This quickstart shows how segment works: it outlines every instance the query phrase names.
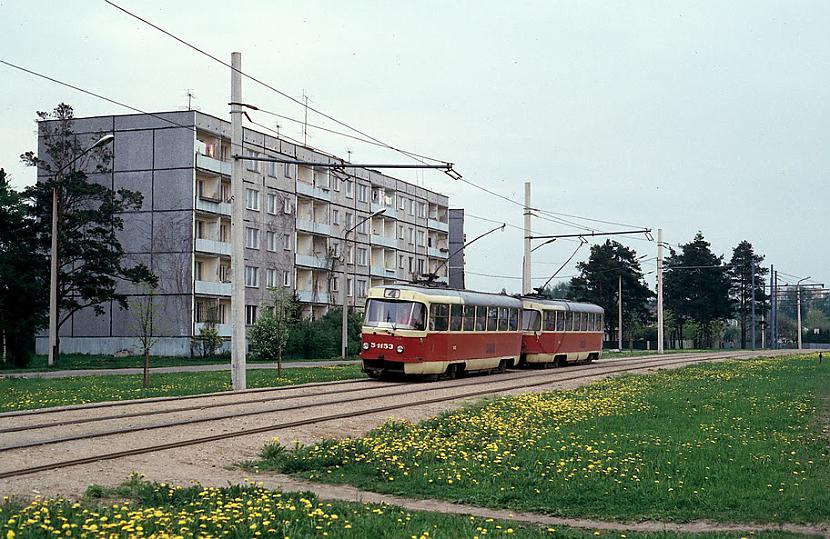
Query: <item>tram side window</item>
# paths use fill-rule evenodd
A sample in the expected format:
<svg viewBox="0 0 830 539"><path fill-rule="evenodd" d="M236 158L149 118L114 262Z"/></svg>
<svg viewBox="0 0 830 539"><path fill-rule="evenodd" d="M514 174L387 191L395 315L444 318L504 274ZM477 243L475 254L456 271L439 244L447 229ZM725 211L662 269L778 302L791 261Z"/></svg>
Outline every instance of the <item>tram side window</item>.
<svg viewBox="0 0 830 539"><path fill-rule="evenodd" d="M522 331L540 331L541 327L541 315L540 311L530 309L522 311Z"/></svg>
<svg viewBox="0 0 830 539"><path fill-rule="evenodd" d="M556 331L556 311L548 310L544 312L545 316L544 323L544 331Z"/></svg>
<svg viewBox="0 0 830 539"><path fill-rule="evenodd" d="M476 306L475 323L475 331L486 331L487 309L485 306Z"/></svg>
<svg viewBox="0 0 830 539"><path fill-rule="evenodd" d="M449 327L450 331L461 331L462 327L462 317L463 305L457 304L452 304L450 307L450 318Z"/></svg>
<svg viewBox="0 0 830 539"><path fill-rule="evenodd" d="M589 313L587 314L588 318L587 331L591 332L595 331L595 314L593 313Z"/></svg>
<svg viewBox="0 0 830 539"><path fill-rule="evenodd" d="M445 304L432 304L430 311L430 329L433 331L447 331L448 325L449 305Z"/></svg>
<svg viewBox="0 0 830 539"><path fill-rule="evenodd" d="M498 308L498 331L507 331L508 325L508 308Z"/></svg>
<svg viewBox="0 0 830 539"><path fill-rule="evenodd" d="M509 311L509 318L508 331L518 331L518 316L519 310L515 308L511 308Z"/></svg>
<svg viewBox="0 0 830 539"><path fill-rule="evenodd" d="M574 312L568 311L562 314L566 315L564 316L565 320L564 325L564 331L572 331L573 329L573 316Z"/></svg>
<svg viewBox="0 0 830 539"><path fill-rule="evenodd" d="M562 332L566 331L566 317L567 313L564 311L558 311L557 314L556 327L557 331Z"/></svg>
<svg viewBox="0 0 830 539"><path fill-rule="evenodd" d="M475 306L469 305L465 305L463 308L463 322L462 326L464 331L473 331L475 324Z"/></svg>
<svg viewBox="0 0 830 539"><path fill-rule="evenodd" d="M498 331L498 307L487 307L487 331L490 332L494 331Z"/></svg>
<svg viewBox="0 0 830 539"><path fill-rule="evenodd" d="M588 331L588 313L581 313L581 331Z"/></svg>

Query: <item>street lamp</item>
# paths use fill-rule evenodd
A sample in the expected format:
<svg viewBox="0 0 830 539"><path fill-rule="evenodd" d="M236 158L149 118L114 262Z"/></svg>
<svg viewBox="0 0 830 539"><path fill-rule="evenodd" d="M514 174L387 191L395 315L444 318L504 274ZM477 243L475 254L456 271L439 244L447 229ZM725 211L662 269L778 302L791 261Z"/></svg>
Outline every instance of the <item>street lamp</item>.
<svg viewBox="0 0 830 539"><path fill-rule="evenodd" d="M796 287L797 293L797 328L798 334L797 341L799 351L802 347L802 334L801 311L801 302L800 287L800 283L811 278L808 276L797 281Z"/></svg>
<svg viewBox="0 0 830 539"><path fill-rule="evenodd" d="M58 219L58 199L57 184L52 186L52 215L50 269L50 293L49 316L49 335L48 366L53 366L57 356L58 334L57 336L58 319L57 291L58 283L58 239L57 235ZM92 150L108 144L114 140L114 134L107 134L53 173L54 181L57 181L57 176L66 169Z"/></svg>
<svg viewBox="0 0 830 539"><path fill-rule="evenodd" d="M347 355L348 337L348 314L347 291L347 263L345 259L342 264L342 272L343 278L341 294L342 310L341 357L344 361ZM344 258L349 234L365 222L384 213L387 209L383 208L371 214L355 224L355 225L344 231L343 238L343 252Z"/></svg>

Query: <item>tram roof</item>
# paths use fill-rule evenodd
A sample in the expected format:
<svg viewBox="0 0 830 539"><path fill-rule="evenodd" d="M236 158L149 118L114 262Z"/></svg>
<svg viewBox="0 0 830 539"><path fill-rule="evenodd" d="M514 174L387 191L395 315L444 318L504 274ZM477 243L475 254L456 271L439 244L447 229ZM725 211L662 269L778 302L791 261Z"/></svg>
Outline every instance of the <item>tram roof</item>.
<svg viewBox="0 0 830 539"><path fill-rule="evenodd" d="M429 296L431 302L460 303L478 305L483 305L512 308L520 308L522 304L520 300L514 297L502 294L445 288L419 286L410 284L400 285L383 285L371 288L375 289L386 290L392 289L417 295ZM376 297L385 298L385 294L381 293ZM370 293L370 297L375 297Z"/></svg>
<svg viewBox="0 0 830 539"><path fill-rule="evenodd" d="M559 310L579 312L598 313L604 313L604 308L594 304L577 302L559 299L551 299L532 297L523 297L522 299L525 303L529 303L534 308L552 308L555 310Z"/></svg>

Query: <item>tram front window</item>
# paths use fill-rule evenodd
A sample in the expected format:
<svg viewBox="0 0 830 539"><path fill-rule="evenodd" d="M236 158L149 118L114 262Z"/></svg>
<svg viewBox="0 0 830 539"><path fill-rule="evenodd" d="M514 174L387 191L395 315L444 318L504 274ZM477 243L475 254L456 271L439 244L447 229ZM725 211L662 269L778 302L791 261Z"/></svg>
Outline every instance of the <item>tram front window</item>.
<svg viewBox="0 0 830 539"><path fill-rule="evenodd" d="M396 329L425 330L425 305L421 303L380 299L369 299L366 310L364 325L371 327L386 327Z"/></svg>

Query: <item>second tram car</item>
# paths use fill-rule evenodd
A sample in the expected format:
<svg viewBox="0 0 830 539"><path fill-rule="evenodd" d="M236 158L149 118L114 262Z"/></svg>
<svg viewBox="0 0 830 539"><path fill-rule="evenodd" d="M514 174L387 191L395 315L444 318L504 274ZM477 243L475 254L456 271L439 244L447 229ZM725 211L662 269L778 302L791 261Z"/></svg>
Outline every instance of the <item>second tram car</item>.
<svg viewBox="0 0 830 539"><path fill-rule="evenodd" d="M598 360L601 355L604 331L603 317L604 313L603 309L597 305L558 300L552 300L536 298L523 298L522 341L521 364L563 365L569 362Z"/></svg>
<svg viewBox="0 0 830 539"><path fill-rule="evenodd" d="M371 288L368 293L362 330L362 347L360 356L363 361L363 369L370 377L378 377L386 373L413 375L447 375L451 377L470 371L502 370L518 365L522 344L520 321L522 312L522 300L505 295L410 285L388 285Z"/></svg>

